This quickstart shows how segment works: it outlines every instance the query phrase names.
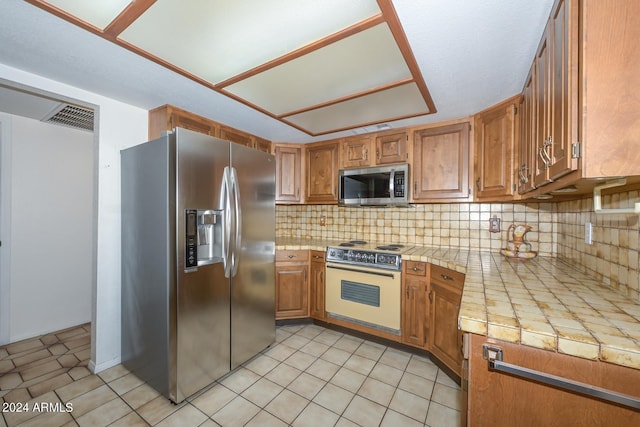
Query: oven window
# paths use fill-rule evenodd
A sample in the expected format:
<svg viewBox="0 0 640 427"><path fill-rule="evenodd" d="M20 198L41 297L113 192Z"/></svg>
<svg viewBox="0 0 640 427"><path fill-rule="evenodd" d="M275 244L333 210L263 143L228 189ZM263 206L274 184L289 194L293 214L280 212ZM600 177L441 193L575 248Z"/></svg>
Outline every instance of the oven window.
<svg viewBox="0 0 640 427"><path fill-rule="evenodd" d="M343 191L342 198L347 199L390 198L389 187L390 175L387 173L372 173L370 174L365 174L342 177L343 181L342 190Z"/></svg>
<svg viewBox="0 0 640 427"><path fill-rule="evenodd" d="M341 299L371 306L380 307L380 288L377 286L369 285L345 280L341 280Z"/></svg>

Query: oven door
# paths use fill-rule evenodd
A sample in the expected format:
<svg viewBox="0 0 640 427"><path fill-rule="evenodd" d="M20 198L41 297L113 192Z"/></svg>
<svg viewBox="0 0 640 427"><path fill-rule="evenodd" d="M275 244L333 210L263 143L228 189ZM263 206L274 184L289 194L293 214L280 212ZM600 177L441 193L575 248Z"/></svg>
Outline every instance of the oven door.
<svg viewBox="0 0 640 427"><path fill-rule="evenodd" d="M401 276L400 271L391 271L382 269L348 265L336 263L326 263L326 310L328 316L356 323L388 332L400 336Z"/></svg>

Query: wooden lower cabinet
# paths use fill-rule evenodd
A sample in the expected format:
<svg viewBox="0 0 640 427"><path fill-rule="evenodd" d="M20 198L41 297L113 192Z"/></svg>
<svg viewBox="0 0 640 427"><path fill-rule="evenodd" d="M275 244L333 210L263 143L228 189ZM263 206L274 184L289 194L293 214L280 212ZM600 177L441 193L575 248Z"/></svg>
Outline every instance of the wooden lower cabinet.
<svg viewBox="0 0 640 427"><path fill-rule="evenodd" d="M422 348L428 348L428 316L429 310L428 291L429 285L427 271L427 263L412 261L407 261L403 263L402 300L402 342L406 344Z"/></svg>
<svg viewBox="0 0 640 427"><path fill-rule="evenodd" d="M309 304L308 299L309 293L308 270L309 272L308 257L308 251L276 251L276 300L275 315L276 319L282 319L301 318L309 316Z"/></svg>
<svg viewBox="0 0 640 427"><path fill-rule="evenodd" d="M309 257L310 259L310 290L309 311L310 317L320 320L326 320L325 303L325 253L322 251L310 251Z"/></svg>
<svg viewBox="0 0 640 427"><path fill-rule="evenodd" d="M463 377L463 401L467 402L468 414L466 425L472 427L478 426L505 427L520 426L525 427L552 426L605 426L628 427L640 425L640 411L635 410L519 377L489 369L487 360L483 360L483 345L487 343L503 350L503 362L632 396L640 399L640 370L629 368L600 361L584 359L559 353L493 339L468 333L468 373L465 393L465 381Z"/></svg>
<svg viewBox="0 0 640 427"><path fill-rule="evenodd" d="M458 316L464 281L464 274L431 264L430 269L430 284L429 299L430 303L429 318L429 330L430 352L454 372L460 376L462 367L462 335L458 328Z"/></svg>

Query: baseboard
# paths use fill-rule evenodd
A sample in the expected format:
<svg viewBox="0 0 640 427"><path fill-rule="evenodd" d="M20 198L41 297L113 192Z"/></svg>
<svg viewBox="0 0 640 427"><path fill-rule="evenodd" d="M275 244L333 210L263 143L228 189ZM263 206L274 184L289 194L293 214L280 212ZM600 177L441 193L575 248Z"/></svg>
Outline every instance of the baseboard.
<svg viewBox="0 0 640 427"><path fill-rule="evenodd" d="M121 363L121 357L117 357L108 361L103 362L97 365L95 364L94 360L90 360L88 365L88 369L93 373L96 374L117 365Z"/></svg>

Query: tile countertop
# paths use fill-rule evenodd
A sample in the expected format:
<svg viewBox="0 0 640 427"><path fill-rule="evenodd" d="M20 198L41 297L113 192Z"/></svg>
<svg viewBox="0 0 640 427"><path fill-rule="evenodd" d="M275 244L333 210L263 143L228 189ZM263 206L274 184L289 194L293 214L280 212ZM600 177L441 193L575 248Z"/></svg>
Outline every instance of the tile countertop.
<svg viewBox="0 0 640 427"><path fill-rule="evenodd" d="M498 253L461 250L457 249L410 246L401 251L403 260L430 262L466 274L458 322L461 330L493 338L588 359L599 360L640 370L640 304L602 285L598 281L556 258L542 257L526 261L510 261ZM339 241L291 239L276 239L277 250L325 250L326 246L337 245Z"/></svg>

